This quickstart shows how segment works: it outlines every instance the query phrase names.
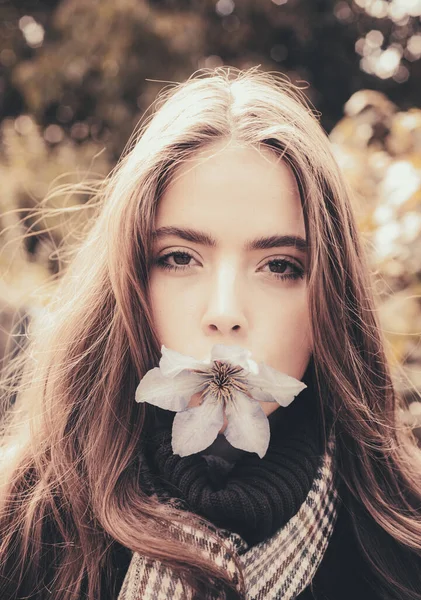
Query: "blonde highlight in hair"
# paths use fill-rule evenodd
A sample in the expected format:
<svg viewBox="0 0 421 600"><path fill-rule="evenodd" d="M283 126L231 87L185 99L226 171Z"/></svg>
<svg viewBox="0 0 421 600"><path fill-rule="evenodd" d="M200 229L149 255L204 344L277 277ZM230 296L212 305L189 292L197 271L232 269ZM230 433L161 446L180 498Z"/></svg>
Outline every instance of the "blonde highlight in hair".
<svg viewBox="0 0 421 600"><path fill-rule="evenodd" d="M210 525L170 502L162 503L145 489L141 445L145 421L145 405L134 403L135 389L141 377L159 361L160 347L154 328L148 300L148 275L151 256L153 223L159 199L176 175L178 166L221 139L270 150L291 166L300 189L309 251L308 286L314 353L314 381L320 401L320 410L334 421L339 467L360 548L384 590L384 598L421 599L420 587L406 578L378 549L384 534L410 559L421 556L421 474L419 454L412 436L397 423L397 401L386 360L367 265L351 209L350 194L332 154L327 137L302 92L283 77L253 69L245 71L223 68L199 71L185 82L165 90L157 99L152 116L139 124L115 169L98 187L94 216L91 225L60 280L43 319L33 325L28 345L9 367L10 381L16 381L17 402L5 415L3 445L16 444L19 449L9 461L3 475L0 502L0 596L11 600L27 596L42 599L46 588L55 600L116 598L113 552L121 546L168 565L200 598L219 585L228 598L243 598L246 592L242 581L238 592L226 573L168 533L171 526L195 522L199 528ZM374 520L377 533L367 533L367 518Z"/></svg>

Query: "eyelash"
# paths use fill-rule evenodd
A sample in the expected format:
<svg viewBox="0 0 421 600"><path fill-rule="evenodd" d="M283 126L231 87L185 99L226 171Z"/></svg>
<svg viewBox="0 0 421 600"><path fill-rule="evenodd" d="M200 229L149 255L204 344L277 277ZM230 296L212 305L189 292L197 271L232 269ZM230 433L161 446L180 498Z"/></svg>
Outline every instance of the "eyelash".
<svg viewBox="0 0 421 600"><path fill-rule="evenodd" d="M290 274L270 273L277 279L286 280L290 279L291 280L303 279L305 272L294 263L286 259L272 259L265 264L275 263L285 265L292 268L294 272ZM165 260L172 256L178 256L194 258L192 255L184 251L173 251L157 258L154 262L159 268L178 271L191 268L190 265L178 265L176 266L168 264Z"/></svg>

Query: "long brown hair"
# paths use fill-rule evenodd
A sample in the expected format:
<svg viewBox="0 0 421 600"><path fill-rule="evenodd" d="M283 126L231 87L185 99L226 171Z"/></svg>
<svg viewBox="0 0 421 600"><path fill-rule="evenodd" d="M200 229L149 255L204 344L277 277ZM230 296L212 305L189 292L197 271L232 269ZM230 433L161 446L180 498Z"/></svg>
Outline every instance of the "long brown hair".
<svg viewBox="0 0 421 600"><path fill-rule="evenodd" d="M44 314L30 329L28 345L10 367L9 377L18 393L14 409L8 410L3 432L5 461L0 501L0 596L11 600L27 595L43 599L47 588L55 600L73 600L85 594L90 600L116 597L113 556L118 548L125 547L168 564L201 598L217 584L234 598L245 594L235 592L227 574L177 539L161 538L172 524L195 520L195 516L147 493L142 485L141 439L145 421L145 406L134 402L135 389L142 375L159 362L160 350L148 303L148 268L151 256L151 234L157 202L181 164L215 141L234 138L244 144L269 148L292 166L300 189L308 244L308 295L312 321L314 382L322 414L334 416L338 467L360 548L384 592L384 598L421 599L420 582L404 572L397 557L402 550L406 560L419 559L421 552L421 462L413 436L397 422L397 400L388 366L365 256L351 209L350 194L332 154L327 137L301 91L280 76L261 72L257 67L243 71L223 68L200 71L183 83L165 90L157 99L154 113L135 130L116 168L98 186L93 217L85 237L69 263ZM390 550L381 550L385 538ZM376 525L368 530L367 519Z"/></svg>

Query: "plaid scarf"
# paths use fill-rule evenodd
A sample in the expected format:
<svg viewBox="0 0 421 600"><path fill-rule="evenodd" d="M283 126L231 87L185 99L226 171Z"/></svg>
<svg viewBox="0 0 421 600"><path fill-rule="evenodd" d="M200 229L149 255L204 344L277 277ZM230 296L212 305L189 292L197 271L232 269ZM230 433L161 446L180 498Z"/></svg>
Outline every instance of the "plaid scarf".
<svg viewBox="0 0 421 600"><path fill-rule="evenodd" d="M329 441L327 452L322 456L318 470L308 494L298 511L288 522L271 537L251 547L237 534L224 529L219 529L219 544L215 544L215 537L195 528L185 525L177 534L184 542L196 546L197 550L223 568L236 584L240 581L236 566L230 554L236 554L239 558L245 583L247 600L289 600L295 598L310 584L326 550L337 516L339 505L339 498L335 484L334 441L333 436ZM191 598L192 594L186 596L180 579L169 567L156 560L152 560L134 553L117 600L186 600Z"/></svg>

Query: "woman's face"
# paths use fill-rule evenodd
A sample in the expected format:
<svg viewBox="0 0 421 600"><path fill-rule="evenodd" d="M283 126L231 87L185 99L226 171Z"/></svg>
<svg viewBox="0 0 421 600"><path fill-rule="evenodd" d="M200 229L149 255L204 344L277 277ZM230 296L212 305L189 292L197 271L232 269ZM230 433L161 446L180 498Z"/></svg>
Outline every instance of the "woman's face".
<svg viewBox="0 0 421 600"><path fill-rule="evenodd" d="M251 351L252 358L298 379L304 375L311 353L311 339L307 297L305 249L294 245L292 238L306 238L299 192L292 172L286 163L266 149L261 150L223 141L213 145L187 164L183 164L159 203L155 222L154 259L150 274L150 299L154 323L160 342L169 348L198 359L205 359L214 344L239 345ZM267 415L279 406L275 403L260 403ZM192 398L191 406L199 402L199 394Z"/></svg>

